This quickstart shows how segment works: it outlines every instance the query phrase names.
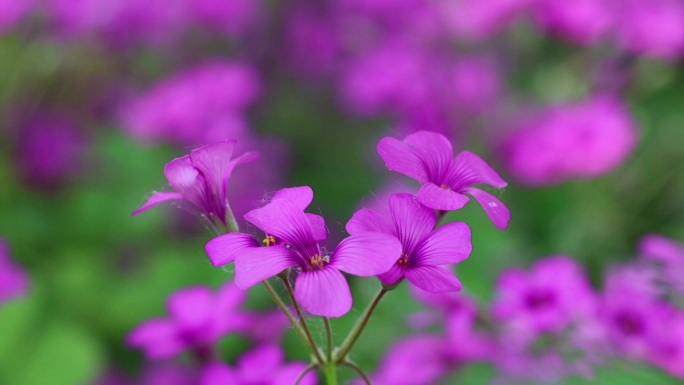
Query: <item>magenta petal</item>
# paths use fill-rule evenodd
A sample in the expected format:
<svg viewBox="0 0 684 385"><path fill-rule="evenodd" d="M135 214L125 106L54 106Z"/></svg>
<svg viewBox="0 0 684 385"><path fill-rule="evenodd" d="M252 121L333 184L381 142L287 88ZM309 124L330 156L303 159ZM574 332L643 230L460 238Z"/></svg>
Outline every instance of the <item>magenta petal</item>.
<svg viewBox="0 0 684 385"><path fill-rule="evenodd" d="M297 265L297 257L294 251L282 246L271 246L247 249L235 258L235 283L238 288L245 290L258 283L276 275L288 268Z"/></svg>
<svg viewBox="0 0 684 385"><path fill-rule="evenodd" d="M432 266L458 263L467 258L472 250L470 229L467 224L460 222L451 222L443 225L434 230L424 238L414 253L416 257L416 266Z"/></svg>
<svg viewBox="0 0 684 385"><path fill-rule="evenodd" d="M253 210L244 215L245 219L265 232L266 234L273 235L291 245L297 250L305 255L311 255L320 254L318 247L315 243L314 230L309 219L302 210L296 207L293 203L288 200L279 199L271 202L263 207Z"/></svg>
<svg viewBox="0 0 684 385"><path fill-rule="evenodd" d="M259 242L249 235L236 232L225 234L212 239L205 246L205 250L213 266L218 267L234 261L238 255L247 249L251 248L260 247Z"/></svg>
<svg viewBox="0 0 684 385"><path fill-rule="evenodd" d="M282 199L286 199L291 201L294 205L294 206L303 211L309 206L313 199L314 194L312 189L308 186L298 186L300 187L284 188L278 191L273 195L272 200Z"/></svg>
<svg viewBox="0 0 684 385"><path fill-rule="evenodd" d="M428 182L428 175L424 165L420 158L410 146L403 142L393 138L386 137L380 140L377 147L378 153L385 163L388 169L408 176L422 183Z"/></svg>
<svg viewBox="0 0 684 385"><path fill-rule="evenodd" d="M649 234L640 239L638 247L639 252L645 256L668 264L676 264L680 262L684 262L684 246L666 237L655 234Z"/></svg>
<svg viewBox="0 0 684 385"><path fill-rule="evenodd" d="M190 329L202 326L210 316L214 305L212 290L208 287L200 286L183 289L172 294L167 301L167 308L175 323L182 328L186 328Z"/></svg>
<svg viewBox="0 0 684 385"><path fill-rule="evenodd" d="M496 227L500 229L505 229L508 225L510 218L510 210L500 201L490 194L482 190L475 188L467 188L462 191L474 197L482 207Z"/></svg>
<svg viewBox="0 0 684 385"><path fill-rule="evenodd" d="M196 168L194 168L188 155L174 159L165 165L164 169L164 173L171 187L179 193L183 195L185 199L201 208L205 198L205 187L204 180Z"/></svg>
<svg viewBox="0 0 684 385"><path fill-rule="evenodd" d="M367 232L377 232L396 235L394 227L387 219L377 212L369 209L364 208L356 212L346 224L346 229L349 234L355 235Z"/></svg>
<svg viewBox="0 0 684 385"><path fill-rule="evenodd" d="M340 270L354 275L363 276L374 276L388 271L397 261L401 257L402 246L398 239L391 235L380 233L363 233L363 234L351 236L345 239L340 243L331 256L330 265Z"/></svg>
<svg viewBox="0 0 684 385"><path fill-rule="evenodd" d="M179 353L184 350L186 346L178 336L177 328L171 321L164 319L150 319L140 324L127 335L127 345L131 347L143 349L148 359L158 359L171 357Z"/></svg>
<svg viewBox="0 0 684 385"><path fill-rule="evenodd" d="M446 183L451 187L457 190L463 187L475 184L485 184L500 188L506 187L507 183L483 160L477 155L468 151L463 151L453 160Z"/></svg>
<svg viewBox="0 0 684 385"><path fill-rule="evenodd" d="M462 286L459 280L451 272L436 266L421 266L408 269L405 272L406 279L417 287L426 291L435 293L440 292L460 291Z"/></svg>
<svg viewBox="0 0 684 385"><path fill-rule="evenodd" d="M325 223L324 217L316 214L306 213L305 214L309 221L311 225L313 233L314 240L319 241L324 241L327 237L327 229Z"/></svg>
<svg viewBox="0 0 684 385"><path fill-rule="evenodd" d="M434 211L421 204L415 196L401 193L403 194L396 194L390 197L390 209L397 231L398 236L403 246L403 253L410 255L421 240L427 234L432 230L436 222L436 215Z"/></svg>
<svg viewBox="0 0 684 385"><path fill-rule="evenodd" d="M426 131L420 131L406 137L403 141L412 146L426 169L429 180L434 182L442 179L447 174L453 158L453 151L450 141L443 135L438 133Z"/></svg>
<svg viewBox="0 0 684 385"><path fill-rule="evenodd" d="M278 369L284 358L283 352L278 346L271 344L267 344L255 348L241 355L238 360L237 365L239 368L242 382L249 384L269 383L273 375Z"/></svg>
<svg viewBox="0 0 684 385"><path fill-rule="evenodd" d="M469 201L469 198L463 195L446 188L442 188L432 183L425 183L419 190L417 196L419 201L426 206L435 210L444 210L448 211L460 209Z"/></svg>
<svg viewBox="0 0 684 385"><path fill-rule="evenodd" d="M404 277L404 274L406 270L401 267L397 264L394 264L388 271L382 274L378 275L378 279L383 283L389 285L395 284L399 280Z"/></svg>
<svg viewBox="0 0 684 385"><path fill-rule="evenodd" d="M216 363L218 362L209 364L203 368L199 383L199 385L236 385L240 383L238 378L233 369L222 363Z"/></svg>
<svg viewBox="0 0 684 385"><path fill-rule="evenodd" d="M189 154L189 158L192 165L203 174L208 183L214 186L221 186L224 180L225 169L229 166L234 149L236 144L236 140L228 140L220 142L214 143L200 147Z"/></svg>
<svg viewBox="0 0 684 385"><path fill-rule="evenodd" d="M339 271L329 266L321 270L313 271L304 271L300 273L295 282L295 298L301 305L304 310L314 315L336 318L346 314L351 308L352 302L352 298L350 290L345 278Z"/></svg>
<svg viewBox="0 0 684 385"><path fill-rule="evenodd" d="M173 200L183 200L184 198L182 194L175 192L154 192L152 196L140 207L130 214L133 216L137 215L161 203Z"/></svg>

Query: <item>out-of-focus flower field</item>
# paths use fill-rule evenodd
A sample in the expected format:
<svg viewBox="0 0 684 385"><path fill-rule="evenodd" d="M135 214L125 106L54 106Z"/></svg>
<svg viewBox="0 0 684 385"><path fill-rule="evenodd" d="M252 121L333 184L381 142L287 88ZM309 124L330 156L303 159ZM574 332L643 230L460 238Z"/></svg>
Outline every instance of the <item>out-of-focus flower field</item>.
<svg viewBox="0 0 684 385"><path fill-rule="evenodd" d="M684 375L684 0L0 0L0 385L290 385L311 359L308 349L260 284L245 292L232 285L236 270L231 263L219 268L204 246L221 232L207 212L186 196L132 216L156 192L182 192L165 165L199 147L229 140L236 141L233 158L255 150L260 159L235 166L228 180L228 201L241 230L270 245L256 222L243 215L272 202L283 187L310 186L315 194L308 211L325 217L327 252L353 232L347 222L362 208L386 212L392 193L412 193L444 222L466 222L472 234L472 253L452 269L463 288L458 292L431 294L416 288L410 276L382 299L349 357L378 385L487 384L679 384ZM444 145L424 150L415 141L429 130L429 138L448 138L455 156L469 150L485 161L452 183L408 168L388 144L428 170ZM349 313L331 317L333 344L338 347L381 285L377 278L346 275L354 298ZM430 182L438 192L471 200L459 210L432 207L421 198ZM313 310L308 313L312 336L325 346L326 326ZM340 383L364 384L352 367L339 368ZM300 384L326 384L326 376L314 370ZM177 327L181 342L165 340ZM286 299L286 290L274 281L276 292ZM510 222L496 207L510 210Z"/></svg>

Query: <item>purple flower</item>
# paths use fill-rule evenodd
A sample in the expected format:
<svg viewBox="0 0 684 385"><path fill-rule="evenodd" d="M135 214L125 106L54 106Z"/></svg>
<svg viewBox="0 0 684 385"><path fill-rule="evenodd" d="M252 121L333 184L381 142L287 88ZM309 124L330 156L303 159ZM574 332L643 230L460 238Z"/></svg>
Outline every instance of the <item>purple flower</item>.
<svg viewBox="0 0 684 385"><path fill-rule="evenodd" d="M544 112L532 122L525 123L508 138L504 150L507 165L512 173L521 181L533 185L541 185L558 183L573 178L593 178L607 173L618 167L633 150L637 142L638 137L634 123L621 102L613 97L599 95L583 102L555 107Z"/></svg>
<svg viewBox="0 0 684 385"><path fill-rule="evenodd" d="M235 166L251 162L257 159L259 154L254 152L248 152L234 159L230 159L237 141L224 141L201 147L182 157L177 158L166 164L164 172L169 184L176 191L170 192L156 192L140 207L131 214L137 215L163 202L174 200L182 200L190 203L215 224L222 224L230 228L233 217L228 201L227 193L228 181Z"/></svg>
<svg viewBox="0 0 684 385"><path fill-rule="evenodd" d="M127 343L130 347L143 349L148 359L160 359L174 356L186 350L192 350L206 360L211 360L214 342L229 332L243 329L249 321L249 317L239 312L238 308L245 299L245 293L230 283L223 286L216 295L209 287L199 286L182 289L172 294L167 301L167 308L171 318L154 318L143 322L130 332L127 338Z"/></svg>
<svg viewBox="0 0 684 385"><path fill-rule="evenodd" d="M492 307L492 311L496 318L507 323L514 333L528 335L532 337L544 332L559 332L569 325L590 316L594 310L595 298L587 279L576 262L566 256L555 256L543 259L537 262L529 272L519 269L511 269L504 272L500 277L497 283L497 295Z"/></svg>
<svg viewBox="0 0 684 385"><path fill-rule="evenodd" d="M684 4L678 0L650 0L646 2L639 0L623 0L622 8L620 13L621 17L617 27L618 40L628 50L635 53L648 55L667 60L675 60L681 57L684 52Z"/></svg>
<svg viewBox="0 0 684 385"><path fill-rule="evenodd" d="M301 362L283 363L284 356L282 350L274 345L262 345L240 356L235 367L231 367L221 363L213 363L204 368L199 385L291 385L304 370L307 364ZM313 385L317 384L315 373L310 372L298 383L304 385Z"/></svg>
<svg viewBox="0 0 684 385"><path fill-rule="evenodd" d="M395 237L401 242L401 255L389 271L377 276L384 284L391 285L404 278L421 289L432 292L459 291L462 287L457 278L444 267L465 260L472 250L470 228L463 222L451 222L434 229L437 220L435 212L421 204L415 197L409 194L395 194L389 200L391 219L387 219L377 212L367 209L358 210L346 225L347 231L353 236L360 236L365 234L382 233Z"/></svg>
<svg viewBox="0 0 684 385"><path fill-rule="evenodd" d="M445 343L442 336L430 335L416 335L402 339L395 343L379 365L377 373L371 376L374 385L415 385L434 384L451 369L449 364L444 355ZM353 382L353 385L360 385L364 382Z"/></svg>
<svg viewBox="0 0 684 385"><path fill-rule="evenodd" d="M506 206L487 192L470 186L476 184L485 184L500 188L507 185L495 171L474 153L463 151L454 158L451 144L447 138L440 134L424 131L420 131L405 138L403 142L390 137L382 138L377 147L378 152L390 170L409 176L423 184L417 195L419 201L429 208L437 210L456 210L464 206L470 199L463 194L469 194L478 201L497 228L502 229L507 227L510 216L510 212Z"/></svg>
<svg viewBox="0 0 684 385"><path fill-rule="evenodd" d="M4 241L0 238L0 304L13 299L24 296L28 292L29 286L28 278L25 272L18 266L11 261L9 251Z"/></svg>
<svg viewBox="0 0 684 385"><path fill-rule="evenodd" d="M84 153L86 149L87 140L77 125L66 117L49 114L31 118L22 128L20 139L17 150L17 157L18 167L23 179L29 183L44 187L51 187L60 185L78 173L82 167Z"/></svg>
<svg viewBox="0 0 684 385"><path fill-rule="evenodd" d="M612 26L613 18L611 4L603 0L578 0L571 2L560 0L541 0L536 3L538 20L546 29L563 36L572 41L579 44L592 44L598 42L600 38L604 37Z"/></svg>
<svg viewBox="0 0 684 385"><path fill-rule="evenodd" d="M296 188L280 190L267 205L246 214L245 219L267 233L263 243L267 247L261 247L259 242L249 235L240 233L225 234L210 241L205 248L213 264L217 267L235 260L235 284L243 290L293 267L299 272L295 281L295 298L305 310L315 315L338 317L348 312L353 304L348 284L340 271L361 276L372 276L386 272L399 257L401 246L395 238L381 233L367 233L346 238L330 254L320 247L317 241L325 238L325 226L322 218L303 211L313 199L313 191L307 186Z"/></svg>
<svg viewBox="0 0 684 385"><path fill-rule="evenodd" d="M0 0L0 34L11 28L21 21L21 20L34 6L35 0L26 0L22 1L10 0Z"/></svg>
<svg viewBox="0 0 684 385"><path fill-rule="evenodd" d="M213 60L178 73L162 80L140 96L130 101L122 107L120 117L123 126L132 136L148 141L168 140L183 145L192 145L208 143L233 138L245 139L249 137L245 111L257 98L260 91L260 84L258 75L253 68L243 63L218 60Z"/></svg>
<svg viewBox="0 0 684 385"><path fill-rule="evenodd" d="M680 378L684 378L684 313L678 312L667 319L659 326L658 331L651 344L648 356L649 361L671 374Z"/></svg>
<svg viewBox="0 0 684 385"><path fill-rule="evenodd" d="M650 259L661 263L663 268L663 275L667 283L673 287L679 294L684 295L684 245L683 245L663 236L652 234L643 237L639 243L639 249L640 253Z"/></svg>
<svg viewBox="0 0 684 385"><path fill-rule="evenodd" d="M205 28L209 26L225 34L230 37L237 37L243 34L253 26L261 12L260 2L251 0L233 0L229 1L217 0L193 0L185 2L188 10L195 20L196 25Z"/></svg>

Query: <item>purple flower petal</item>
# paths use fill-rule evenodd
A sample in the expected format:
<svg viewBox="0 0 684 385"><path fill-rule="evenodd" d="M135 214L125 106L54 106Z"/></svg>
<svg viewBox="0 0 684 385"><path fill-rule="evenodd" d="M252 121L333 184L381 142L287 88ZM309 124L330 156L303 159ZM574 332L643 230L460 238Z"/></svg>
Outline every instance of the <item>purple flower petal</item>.
<svg viewBox="0 0 684 385"><path fill-rule="evenodd" d="M304 271L300 273L295 282L295 298L301 305L303 309L312 314L322 316L334 318L339 317L345 314L351 309L352 301L351 293L348 285L343 275L339 271L332 267L327 267L323 269L315 271Z"/></svg>
<svg viewBox="0 0 684 385"><path fill-rule="evenodd" d="M337 247L331 256L330 265L340 270L354 275L363 276L374 276L388 271L396 262L400 258L402 250L402 246L398 239L391 235L380 233L364 233L359 235L351 236L343 240Z"/></svg>
<svg viewBox="0 0 684 385"><path fill-rule="evenodd" d="M460 291L462 286L459 280L450 272L442 268L434 266L421 266L408 269L405 272L405 276L407 280L419 288L431 292L439 292Z"/></svg>
<svg viewBox="0 0 684 385"><path fill-rule="evenodd" d="M378 153L385 163L388 169L408 176L422 183L428 182L428 173L423 163L419 157L411 147L405 143L393 138L387 137L380 140L377 147Z"/></svg>
<svg viewBox="0 0 684 385"><path fill-rule="evenodd" d="M364 208L356 212L346 224L346 229L349 234L355 235L367 232L378 232L388 234L396 235L396 231L394 227L387 219L377 212L369 209Z"/></svg>
<svg viewBox="0 0 684 385"><path fill-rule="evenodd" d="M506 187L507 183L483 160L477 155L468 151L463 151L454 158L449 171L447 179L445 183L452 188L457 191L463 187L475 184L485 184L500 188Z"/></svg>
<svg viewBox="0 0 684 385"><path fill-rule="evenodd" d="M154 192L152 196L140 207L130 214L134 216L146 211L151 208L161 203L173 200L183 200L184 198L182 194L175 192Z"/></svg>
<svg viewBox="0 0 684 385"><path fill-rule="evenodd" d="M324 217L316 214L306 213L305 214L309 221L311 225L313 233L314 240L319 241L324 241L327 237L327 229L325 223Z"/></svg>
<svg viewBox="0 0 684 385"><path fill-rule="evenodd" d="M450 189L446 188L442 188L432 183L425 183L419 190L417 196L419 201L426 206L435 210L448 210L448 211L460 209L469 201L469 198Z"/></svg>
<svg viewBox="0 0 684 385"><path fill-rule="evenodd" d="M290 201L280 199L271 202L263 207L253 210L245 214L244 218L268 234L273 235L291 245L302 254L312 256L320 253L318 246L315 241L314 230L310 221L303 211L299 209Z"/></svg>
<svg viewBox="0 0 684 385"><path fill-rule="evenodd" d="M256 348L242 355L238 360L237 366L239 366L241 382L249 384L269 383L275 371L278 369L284 358L282 350L277 345L268 344Z"/></svg>
<svg viewBox="0 0 684 385"><path fill-rule="evenodd" d="M234 261L236 257L247 249L251 248L260 247L259 242L249 235L236 232L225 234L212 239L205 245L205 250L213 266L218 267Z"/></svg>
<svg viewBox="0 0 684 385"><path fill-rule="evenodd" d="M463 192L471 195L482 207L496 227L500 229L505 229L508 225L510 218L510 210L500 201L490 194L482 190L475 188L464 188Z"/></svg>
<svg viewBox="0 0 684 385"><path fill-rule="evenodd" d="M178 332L175 326L171 321L163 319L150 319L139 325L128 334L126 342L128 346L143 349L148 359L158 359L171 357L179 353L185 349L185 344L178 336Z"/></svg>
<svg viewBox="0 0 684 385"><path fill-rule="evenodd" d="M416 250L414 254L416 257L416 266L432 266L458 263L467 258L472 250L471 239L471 233L468 225L462 222L450 222L439 227L426 236Z"/></svg>
<svg viewBox="0 0 684 385"><path fill-rule="evenodd" d="M204 177L209 184L217 188L224 186L226 169L232 161L231 158L236 144L236 140L228 140L220 142L214 143L203 146L193 151L188 155L191 163Z"/></svg>
<svg viewBox="0 0 684 385"><path fill-rule="evenodd" d="M203 368L200 380L199 385L232 385L240 383L239 379L234 370L222 363L211 363Z"/></svg>
<svg viewBox="0 0 684 385"><path fill-rule="evenodd" d="M438 133L426 131L420 131L406 137L403 141L412 146L427 171L428 179L434 182L441 181L448 171L453 157L453 151L450 141L443 135Z"/></svg>
<svg viewBox="0 0 684 385"><path fill-rule="evenodd" d="M276 275L288 268L297 265L298 259L294 251L282 246L272 246L247 249L235 258L235 285L240 289L245 290L258 283Z"/></svg>
<svg viewBox="0 0 684 385"><path fill-rule="evenodd" d="M312 189L308 186L298 186L300 187L284 188L278 191L273 195L272 200L286 199L292 202L294 206L303 211L309 206L313 199L314 194Z"/></svg>
<svg viewBox="0 0 684 385"><path fill-rule="evenodd" d="M191 329L201 327L210 317L214 304L212 290L208 287L200 286L183 289L172 294L167 301L168 310L177 325L183 328Z"/></svg>
<svg viewBox="0 0 684 385"><path fill-rule="evenodd" d="M397 231L398 237L403 247L403 253L407 254L411 254L422 238L432 230L436 222L436 214L431 210L420 203L415 196L408 194L394 194L390 199L390 209Z"/></svg>
<svg viewBox="0 0 684 385"><path fill-rule="evenodd" d="M384 284L391 285L395 283L404 277L406 270L401 267L395 263L387 272L378 275L378 279Z"/></svg>
<svg viewBox="0 0 684 385"><path fill-rule="evenodd" d="M188 155L174 159L165 165L164 169L164 173L171 187L183 196L187 200L195 205L199 208L204 208L205 192L206 187L204 182L204 178L192 164Z"/></svg>

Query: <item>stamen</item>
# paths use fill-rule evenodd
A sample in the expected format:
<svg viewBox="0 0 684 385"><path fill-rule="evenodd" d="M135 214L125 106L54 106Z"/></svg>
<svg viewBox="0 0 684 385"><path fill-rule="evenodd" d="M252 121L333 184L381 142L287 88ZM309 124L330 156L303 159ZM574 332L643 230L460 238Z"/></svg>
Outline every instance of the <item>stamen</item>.
<svg viewBox="0 0 684 385"><path fill-rule="evenodd" d="M397 264L401 267L405 269L409 267L409 257L406 253L402 254L400 258L397 262Z"/></svg>
<svg viewBox="0 0 684 385"><path fill-rule="evenodd" d="M451 187L447 186L446 184L442 184L440 187L440 188L445 189L450 191L452 190Z"/></svg>
<svg viewBox="0 0 684 385"><path fill-rule="evenodd" d="M271 246L276 244L276 239L274 236L270 235L266 237L266 238L262 240L262 243L266 246Z"/></svg>
<svg viewBox="0 0 684 385"><path fill-rule="evenodd" d="M329 257L321 257L321 256L317 254L313 256L310 259L309 271L319 270L324 268L328 263L329 259Z"/></svg>

